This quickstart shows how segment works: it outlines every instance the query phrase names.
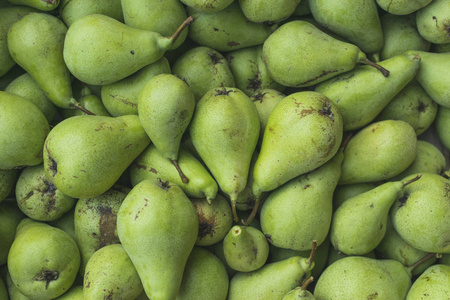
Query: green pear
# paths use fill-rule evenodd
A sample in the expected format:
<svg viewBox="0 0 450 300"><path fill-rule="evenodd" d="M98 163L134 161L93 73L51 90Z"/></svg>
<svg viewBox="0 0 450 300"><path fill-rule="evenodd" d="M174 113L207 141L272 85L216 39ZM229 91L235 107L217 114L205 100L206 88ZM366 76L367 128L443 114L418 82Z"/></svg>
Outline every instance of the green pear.
<svg viewBox="0 0 450 300"><path fill-rule="evenodd" d="M282 99L275 107L270 115L265 129L260 152L253 171L253 192L257 197L264 191L270 191L298 176L313 170L330 160L337 152L342 139L342 118L336 106L326 97L319 93L307 91L290 94ZM300 143L297 141L305 141Z"/></svg>
<svg viewBox="0 0 450 300"><path fill-rule="evenodd" d="M86 15L91 14L103 14L123 22L124 18L122 9L121 0L98 0L94 2L87 0L60 0L59 11L61 18L68 27L76 20Z"/></svg>
<svg viewBox="0 0 450 300"><path fill-rule="evenodd" d="M311 271L314 267L313 256L306 258L295 256L278 262L265 264L263 267L251 272L238 272L231 278L228 297L229 300L244 299L267 299L269 294L271 299L281 299L285 294L301 284L304 280L310 276Z"/></svg>
<svg viewBox="0 0 450 300"><path fill-rule="evenodd" d="M262 0L239 0L239 4L242 11L247 18L252 22L258 23L271 22L279 22L287 18L292 15L297 7L301 1L299 0L283 0L279 1L269 2Z"/></svg>
<svg viewBox="0 0 450 300"><path fill-rule="evenodd" d="M75 236L75 240L80 250L81 260L79 273L84 276L85 272L85 268L91 256L98 250L107 245L120 243L117 231L117 216L119 209L129 190L129 189L116 186L99 196L91 198L80 198L75 207L75 212L73 218Z"/></svg>
<svg viewBox="0 0 450 300"><path fill-rule="evenodd" d="M261 227L265 235L269 236L272 244L278 247L302 251L311 249L312 241L316 241L318 246L324 242L329 232L332 216L333 192L339 180L341 165L343 158L342 148L334 157L323 165L306 174L298 176L274 190L270 194L266 199L262 206L260 217Z"/></svg>
<svg viewBox="0 0 450 300"><path fill-rule="evenodd" d="M235 208L238 194L245 189L248 177L250 164L258 139L260 126L258 113L255 106L246 94L236 88L224 88L218 89L212 89L203 96L197 104L195 112L191 122L189 131L194 147L217 182L221 190L230 197L234 220L238 221Z"/></svg>
<svg viewBox="0 0 450 300"><path fill-rule="evenodd" d="M240 89L249 96L251 96L263 89L272 89L282 92L285 87L277 83L270 77L268 73L262 57L262 45L250 47L228 52L226 55L232 73L236 83L236 87Z"/></svg>
<svg viewBox="0 0 450 300"><path fill-rule="evenodd" d="M172 74L161 74L154 77L148 81L141 91L138 98L138 113L140 121L145 131L157 149L161 152L163 156L170 160L178 172L183 183L187 183L188 179L184 174L178 164L178 156L181 139L191 120L194 113L195 103L194 95L191 91L189 85L183 80Z"/></svg>
<svg viewBox="0 0 450 300"><path fill-rule="evenodd" d="M223 238L222 240L210 246L205 247L203 248L207 250L216 256L222 263L225 267L229 279L233 277L237 272L237 271L231 268L228 264L225 258L224 251L223 242Z"/></svg>
<svg viewBox="0 0 450 300"><path fill-rule="evenodd" d="M450 88L448 85L450 78L450 52L440 53L434 53L422 51L411 50L406 53L418 55L421 57L420 68L416 76L416 78L429 96L437 103L446 107L450 107Z"/></svg>
<svg viewBox="0 0 450 300"><path fill-rule="evenodd" d="M428 41L435 44L443 44L450 43L450 21L449 17L450 13L450 3L445 0L434 0L433 2L418 10L416 14L417 29L420 35Z"/></svg>
<svg viewBox="0 0 450 300"><path fill-rule="evenodd" d="M9 29L13 23L19 20L28 13L37 11L32 8L27 7L23 6L13 6L9 7L1 7L0 10L0 73L0 77L3 76L16 65L15 61L11 56L8 49L7 42L7 36Z"/></svg>
<svg viewBox="0 0 450 300"><path fill-rule="evenodd" d="M190 199L196 209L199 221L199 225L198 234L196 242L196 246L209 246L223 240L226 235L227 235L233 224L233 219L230 205L226 199L218 193L211 204L204 198Z"/></svg>
<svg viewBox="0 0 450 300"><path fill-rule="evenodd" d="M436 264L428 268L415 280L410 289L406 297L406 300L423 299L443 299L447 298L450 293L450 266L445 265L441 264Z"/></svg>
<svg viewBox="0 0 450 300"><path fill-rule="evenodd" d="M0 238L2 242L0 245L0 265L4 265L7 261L8 254L11 246L15 238L16 229L21 220L26 217L18 207L16 202L11 200L6 200L0 203L0 222L2 225L0 228Z"/></svg>
<svg viewBox="0 0 450 300"><path fill-rule="evenodd" d="M450 186L449 180L436 174L428 173L423 173L420 180L409 185L404 189L404 193L394 204L391 211L391 217L394 227L400 236L409 244L416 249L432 253L450 253L450 196L448 193ZM402 180L406 181L417 175L411 175Z"/></svg>
<svg viewBox="0 0 450 300"><path fill-rule="evenodd" d="M4 75L0 76L0 90L2 90L2 91L15 79L21 75L22 75L27 72L19 66L20 65L14 64L12 68L7 71ZM9 54L9 50L4 50L7 51L8 51Z"/></svg>
<svg viewBox="0 0 450 300"><path fill-rule="evenodd" d="M44 168L43 164L38 165L25 168L21 173L17 181L15 191L17 202L20 209L30 218L40 221L50 221L57 220L74 206L77 200L64 194L52 184Z"/></svg>
<svg viewBox="0 0 450 300"><path fill-rule="evenodd" d="M375 69L369 66L359 66L352 70L343 74L330 79L317 85L315 91L323 94L335 103L342 115L344 126L344 132L361 128L372 122L375 118L383 109L414 77L419 69L420 59L417 55L399 55L378 63L383 67L390 70L390 75L386 78Z"/></svg>
<svg viewBox="0 0 450 300"><path fill-rule="evenodd" d="M195 247L190 254L186 263L181 284L178 295L175 299L180 300L191 300L200 299L221 300L226 299L228 291L229 283L228 275L226 271L225 267L218 257L203 248Z"/></svg>
<svg viewBox="0 0 450 300"><path fill-rule="evenodd" d="M233 0L182 0L180 1L186 5L186 6L194 8L200 11L208 13L212 13L220 11L232 4Z"/></svg>
<svg viewBox="0 0 450 300"><path fill-rule="evenodd" d="M60 2L60 0L7 0L11 3L16 5L25 6L31 7L45 12L55 10L58 6Z"/></svg>
<svg viewBox="0 0 450 300"><path fill-rule="evenodd" d="M380 184L379 182L376 182L372 183L361 183L342 185L338 185L335 190L333 196L333 209L334 211L344 202L348 199L349 199L357 195L370 190L374 188Z"/></svg>
<svg viewBox="0 0 450 300"><path fill-rule="evenodd" d="M52 299L61 295L70 288L77 274L80 263L80 256L78 248L74 240L62 230L53 227L47 224L26 218L22 220L18 227L15 239L11 246L8 257L8 268L12 281L18 290L26 296L35 299Z"/></svg>
<svg viewBox="0 0 450 300"><path fill-rule="evenodd" d="M415 130L417 135L419 135L426 131L431 125L435 119L438 110L438 106L425 91L416 80L412 80L387 104L374 120L377 121L393 119L396 120L402 120L410 124Z"/></svg>
<svg viewBox="0 0 450 300"><path fill-rule="evenodd" d="M235 87L235 80L229 66L228 62L221 53L211 48L202 46L198 46L187 51L178 57L173 64L173 73L187 82L195 96L196 102L197 102L210 90L214 88L227 87Z"/></svg>
<svg viewBox="0 0 450 300"><path fill-rule="evenodd" d="M14 169L10 170L0 170L0 202L1 202L6 199L13 190L17 180L18 176L18 170Z"/></svg>
<svg viewBox="0 0 450 300"><path fill-rule="evenodd" d="M30 298L22 294L17 288L12 281L8 271L6 279L6 286L8 291L9 297L10 300L30 300L33 298Z"/></svg>
<svg viewBox="0 0 450 300"><path fill-rule="evenodd" d="M163 36L168 36L177 30L178 24L180 24L187 18L187 14L185 8L181 2L177 0L168 0L164 1L154 0L121 0L124 20L125 24L132 27L159 33ZM187 36L188 30L183 30L183 31L174 43L173 45L173 49L178 48L183 43Z"/></svg>
<svg viewBox="0 0 450 300"><path fill-rule="evenodd" d="M75 285L77 286L72 286L69 290L59 297L54 300L84 300L83 291L83 286L81 285Z"/></svg>
<svg viewBox="0 0 450 300"><path fill-rule="evenodd" d="M71 210L70 210L58 219L53 221L47 222L50 225L54 227L58 228L62 230L68 234L76 241L75 226L74 218L76 205L74 205ZM81 249L79 245L80 251L80 256L81 254ZM81 269L81 264L80 267Z"/></svg>
<svg viewBox="0 0 450 300"><path fill-rule="evenodd" d="M65 37L63 55L65 63L72 74L82 82L95 85L106 85L120 80L134 73L140 69L158 60L163 56L165 51L171 48L181 32L194 19L188 18L171 37L164 37L159 33L131 27L105 15L93 14L78 18L69 28Z"/></svg>
<svg viewBox="0 0 450 300"><path fill-rule="evenodd" d="M352 43L357 46L365 53L376 53L383 47L383 34L377 8L375 1L342 1L336 0L332 1L328 0L309 0L310 9L315 20L321 25L331 31L345 38Z"/></svg>
<svg viewBox="0 0 450 300"><path fill-rule="evenodd" d="M169 62L165 57L161 57L159 60L144 67L133 74L125 78L114 83L101 86L101 99L105 107L110 114L115 117L123 115L132 114L138 115L138 101L139 93L150 79L157 75L165 73L171 73Z"/></svg>
<svg viewBox="0 0 450 300"><path fill-rule="evenodd" d="M416 19L416 14L412 13L407 15L397 15L386 13L380 17L381 25L383 31L384 41L383 47L380 51L380 59L384 60L403 53L408 50L414 50L429 51L431 43L422 37L417 30Z"/></svg>
<svg viewBox="0 0 450 300"><path fill-rule="evenodd" d="M264 234L259 230L250 226L246 226L234 225L225 237L223 241L224 252L225 258L229 266L239 272L250 272L259 269L266 263L269 253L269 244Z"/></svg>
<svg viewBox="0 0 450 300"><path fill-rule="evenodd" d="M348 255L336 249L332 246L328 248L330 249L329 250L326 263L326 267L327 267L332 264L336 261L345 257L352 256L356 256L354 255ZM376 259L376 256L375 251L371 251L367 253L366 253L363 255L356 255L358 256L362 256L364 257Z"/></svg>
<svg viewBox="0 0 450 300"><path fill-rule="evenodd" d="M93 94L88 86L85 86L81 89L79 101L80 105L94 114L98 116L111 116L103 104L102 100L97 95ZM80 110L60 109L63 117L67 118L78 115L86 115L86 113Z"/></svg>
<svg viewBox="0 0 450 300"><path fill-rule="evenodd" d="M427 5L434 0L415 0L411 1L407 0L376 0L377 4L384 10L392 14L397 15L407 15L412 13L418 10L423 7L427 6Z"/></svg>
<svg viewBox="0 0 450 300"><path fill-rule="evenodd" d="M144 180L134 187L129 193L120 207L117 218L117 231L121 242L137 271L142 282L146 294L151 300L166 299L175 299L181 284L184 269L188 258L193 248L197 238L199 225L197 213L193 205L178 185L172 183L155 180Z"/></svg>
<svg viewBox="0 0 450 300"><path fill-rule="evenodd" d="M75 116L58 123L50 132L45 142L44 161L44 167L52 183L63 193L74 198L93 197L100 195L112 187L132 161L147 147L150 141L136 115L129 115L117 117L110 117L86 115L82 116ZM104 171L106 166L109 172Z"/></svg>
<svg viewBox="0 0 450 300"><path fill-rule="evenodd" d="M349 256L338 260L327 267L317 281L314 292L315 299L405 299L407 293L411 285L411 276L407 269L399 262L394 260L381 260L358 256Z"/></svg>
<svg viewBox="0 0 450 300"><path fill-rule="evenodd" d="M340 41L323 32L315 26L308 22L299 20L284 23L265 40L263 46L263 58L270 76L277 82L288 87L305 87L314 85L327 79L348 71L352 70L359 62L369 64L380 68L369 61L364 53L356 46L352 44ZM383 69L380 69L386 77L390 73Z"/></svg>
<svg viewBox="0 0 450 300"><path fill-rule="evenodd" d="M406 267L412 265L427 255L427 253L423 251L416 249L404 241L396 231L392 224L392 222L389 217L387 221L387 226L385 235L383 239L378 245L375 249L377 256L383 259L392 259L396 260L400 262ZM435 257L425 262L416 268L411 272L413 276L419 275L423 273L423 271L436 262L436 257Z"/></svg>
<svg viewBox="0 0 450 300"><path fill-rule="evenodd" d="M302 284L303 285L296 288L285 294L283 298L280 300L294 300L309 299L313 300L316 299L312 293L305 289L309 286L308 285L313 281L313 276L311 276Z"/></svg>
<svg viewBox="0 0 450 300"><path fill-rule="evenodd" d="M6 170L28 166L33 166L42 163L43 159L42 153L45 140L50 130L48 122L44 114L31 102L20 96L6 92L0 90L0 110L2 113L2 117L0 121L0 132L9 133L0 135L0 169Z"/></svg>
<svg viewBox="0 0 450 300"><path fill-rule="evenodd" d="M179 148L178 163L184 174L190 180L186 183L183 183L178 171L174 168L173 163L160 152L152 142L136 159L135 159L129 168L130 174L130 181L133 186L146 179L155 179L159 178L163 181L169 181L178 184L189 197L198 198L206 198L210 204L216 196L218 191L218 185L214 179L202 163L189 151L182 146Z"/></svg>
<svg viewBox="0 0 450 300"><path fill-rule="evenodd" d="M58 107L83 109L80 105L73 97L71 83L70 73L64 62L63 55L63 48L65 48L65 38L67 31L66 25L58 18L49 14L43 13L30 13L16 22L10 27L7 38L8 48L10 53L13 58L21 67L27 71L45 93L48 98Z"/></svg>
<svg viewBox="0 0 450 300"><path fill-rule="evenodd" d="M417 140L417 151L416 158L410 166L397 176L391 178L390 180L400 180L410 175L420 173L426 173L443 174L446 167L446 160L443 154L436 146L429 142L422 140Z"/></svg>
<svg viewBox="0 0 450 300"><path fill-rule="evenodd" d="M330 231L330 240L335 249L348 255L362 255L374 250L381 241L385 235L390 208L397 199L404 194L406 186L419 179L420 175L407 181L393 181L387 182L378 186L373 189L348 199L337 208L333 215Z"/></svg>
<svg viewBox="0 0 450 300"><path fill-rule="evenodd" d="M217 12L209 13L204 12L188 6L188 14L192 16L196 21L190 26L188 35L190 39L202 46L210 47L218 51L229 51L263 44L265 40L278 26L277 24L271 25L253 23L248 20L240 8L238 1L234 1L233 3L224 9Z"/></svg>
<svg viewBox="0 0 450 300"><path fill-rule="evenodd" d="M94 299L134 299L143 291L143 287L141 281L133 264L123 246L119 244L110 244L98 250L92 255L87 264L84 277L83 294L85 300Z"/></svg>
<svg viewBox="0 0 450 300"><path fill-rule="evenodd" d="M399 120L385 120L383 121L375 122L368 125L356 133L349 141L344 151L344 160L342 164L342 171L339 184L350 184L359 183L376 182L394 177L402 172L414 161L417 151L417 137L413 128L406 122Z"/></svg>
<svg viewBox="0 0 450 300"><path fill-rule="evenodd" d="M450 149L450 132L447 130L450 123L450 108L448 108L443 106L439 106L435 121L435 126L437 134L441 143L448 149Z"/></svg>
<svg viewBox="0 0 450 300"><path fill-rule="evenodd" d="M41 89L34 79L27 73L25 73L12 81L3 91L18 95L30 101L38 107L43 113L50 123L54 118L57 110L55 105L50 100Z"/></svg>

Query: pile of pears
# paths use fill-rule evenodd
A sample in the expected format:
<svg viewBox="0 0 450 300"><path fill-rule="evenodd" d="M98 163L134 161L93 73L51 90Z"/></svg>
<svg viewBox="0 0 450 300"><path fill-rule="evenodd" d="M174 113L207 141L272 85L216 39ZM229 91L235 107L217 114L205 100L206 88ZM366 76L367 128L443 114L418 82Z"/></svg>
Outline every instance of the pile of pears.
<svg viewBox="0 0 450 300"><path fill-rule="evenodd" d="M446 0L378 0L360 1L324 0L0 0L0 300L33 299L219 300L356 299L450 299L450 2Z"/></svg>

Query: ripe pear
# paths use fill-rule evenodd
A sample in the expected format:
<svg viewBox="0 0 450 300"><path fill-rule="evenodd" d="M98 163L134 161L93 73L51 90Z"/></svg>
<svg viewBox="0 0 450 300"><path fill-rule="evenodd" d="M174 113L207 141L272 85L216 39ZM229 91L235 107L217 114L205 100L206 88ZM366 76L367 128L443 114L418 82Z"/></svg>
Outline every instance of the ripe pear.
<svg viewBox="0 0 450 300"><path fill-rule="evenodd" d="M428 268L415 280L410 289L406 297L406 300L423 299L443 299L447 298L450 293L450 266L442 264L436 264Z"/></svg>
<svg viewBox="0 0 450 300"><path fill-rule="evenodd" d="M13 283L20 292L26 296L35 299L52 299L61 295L69 289L74 281L77 274L80 263L80 256L78 248L74 240L67 234L61 230L44 223L25 218L21 222L18 226L16 237L11 247L8 257L8 270Z"/></svg>
<svg viewBox="0 0 450 300"><path fill-rule="evenodd" d="M282 185L270 193L263 204L261 210L260 219L262 230L266 235L270 237L271 243L275 246L300 251L311 249L312 241L316 240L318 247L324 242L329 232L332 216L333 192L339 180L341 165L343 158L342 148L333 158L318 168L308 173L299 176Z"/></svg>
<svg viewBox="0 0 450 300"><path fill-rule="evenodd" d="M356 133L349 141L344 151L344 160L342 164L342 171L339 184L347 184L375 182L388 179L401 173L414 161L417 151L417 137L413 128L406 122L399 120L386 120L372 123L368 125Z"/></svg>
<svg viewBox="0 0 450 300"><path fill-rule="evenodd" d="M392 14L397 15L407 15L413 13L421 8L426 6L434 0L416 0L412 1L404 0L376 0L377 4L384 10Z"/></svg>
<svg viewBox="0 0 450 300"><path fill-rule="evenodd" d="M352 44L340 41L323 32L315 26L308 22L299 20L286 22L275 31L264 41L263 48L263 58L270 76L277 82L288 87L305 87L313 85L340 74L353 69L359 62L373 65L380 69L386 77L389 72L382 68L373 64L367 59L365 54L356 46Z"/></svg>
<svg viewBox="0 0 450 300"><path fill-rule="evenodd" d="M449 17L450 13L450 3L445 0L434 0L433 2L417 11L416 16L417 28L420 35L428 41L435 44L443 44L450 43L450 21Z"/></svg>
<svg viewBox="0 0 450 300"><path fill-rule="evenodd" d="M416 55L399 55L377 63L385 68L390 70L390 75L386 78L375 69L369 66L359 66L352 70L321 83L316 86L315 91L323 94L335 103L342 115L344 126L344 131L348 131L358 129L372 122L375 118L392 99L413 79L416 74L420 64L420 57Z"/></svg>
<svg viewBox="0 0 450 300"><path fill-rule="evenodd" d="M146 295L151 299L175 299L181 284L184 269L188 258L193 248L197 238L199 225L196 209L178 185L172 183L155 180L144 180L134 187L129 193L120 207L117 218L117 230L121 243L132 261L141 279Z"/></svg>
<svg viewBox="0 0 450 300"><path fill-rule="evenodd" d="M211 48L202 46L198 46L187 51L178 57L173 64L173 74L174 74L186 81L194 95L197 103L209 90L214 88L227 87L235 87L235 80L229 66L228 62L221 53Z"/></svg>
<svg viewBox="0 0 450 300"><path fill-rule="evenodd" d="M177 0L167 0L163 1L155 0L122 0L121 5L125 24L132 27L159 33L163 36L168 36L177 30L177 26L183 22L187 18L187 14L185 8L181 2ZM183 43L187 36L188 31L187 29L182 32L173 45L173 49L177 48Z"/></svg>
<svg viewBox="0 0 450 300"><path fill-rule="evenodd" d="M387 104L374 120L377 121L393 119L396 120L402 120L410 124L414 129L417 135L419 135L426 131L431 125L435 119L438 110L438 106L425 91L417 81L418 80L413 79Z"/></svg>
<svg viewBox="0 0 450 300"><path fill-rule="evenodd" d="M143 291L143 287L141 281L133 264L122 245L118 244L111 244L98 250L92 255L87 264L84 276L83 295L85 300L106 299L135 299Z"/></svg>
<svg viewBox="0 0 450 300"><path fill-rule="evenodd" d="M191 120L194 113L195 105L194 95L185 81L172 74L161 74L154 77L148 81L141 91L138 98L138 113L140 121L145 131L157 149L161 152L163 156L169 159L177 170L183 183L187 183L188 179L184 174L178 164L178 156L181 139Z"/></svg>
<svg viewBox="0 0 450 300"><path fill-rule="evenodd" d="M102 101L100 97L94 94L88 86L84 86L80 92L80 96L79 101L80 105L94 114L98 116L111 116L104 106ZM86 113L80 110L60 109L61 113L64 118L67 118L78 115L86 115Z"/></svg>
<svg viewBox="0 0 450 300"><path fill-rule="evenodd" d="M336 0L332 1L328 0L310 0L309 3L312 14L315 20L321 25L331 31L343 37L360 48L364 53L376 53L383 47L383 34L376 4L374 1L342 1Z"/></svg>
<svg viewBox="0 0 450 300"><path fill-rule="evenodd" d="M319 278L315 287L314 296L318 299L405 299L407 293L411 285L411 276L407 269L399 262L394 260L382 260L357 256L349 256L338 260L332 264L328 266Z"/></svg>
<svg viewBox="0 0 450 300"><path fill-rule="evenodd" d="M310 276L302 285L302 286L297 287L286 294L284 296L281 300L294 300L309 299L313 300L316 299L312 293L305 289L309 286L308 285L313 281L313 276Z"/></svg>
<svg viewBox="0 0 450 300"><path fill-rule="evenodd" d="M130 27L108 16L99 14L91 14L83 17L75 21L70 27L65 37L63 55L65 63L72 74L81 81L88 84L99 85L109 84L122 79L134 73L140 69L158 60L164 55L165 51L171 48L181 32L193 19L188 17L171 37L163 37L160 33Z"/></svg>
<svg viewBox="0 0 450 300"><path fill-rule="evenodd" d="M391 217L394 227L400 236L410 245L419 250L432 253L450 253L450 195L447 193L450 188L450 184L449 180L439 175L430 173L423 173L421 179L405 187L404 192L393 205L391 211ZM405 181L417 175L410 175L402 180Z"/></svg>
<svg viewBox="0 0 450 300"><path fill-rule="evenodd" d="M180 289L176 299L179 300L193 300L198 299L221 300L226 299L228 293L229 281L226 269L224 265L217 256L200 247L195 247L190 254L186 264Z"/></svg>
<svg viewBox="0 0 450 300"><path fill-rule="evenodd" d="M85 115L77 116L66 119L59 123L52 129L45 142L44 161L44 167L52 183L63 193L74 198L93 197L100 195L112 187L132 161L147 147L150 141L141 124L137 115L130 115L115 117ZM108 168L108 172L104 172L105 168Z"/></svg>
<svg viewBox="0 0 450 300"><path fill-rule="evenodd" d="M49 124L45 116L34 104L20 96L6 92L0 90L0 110L2 113L2 117L0 121L0 132L9 133L0 135L0 169L8 170L10 169L38 165L43 161L42 153L45 140L50 130Z"/></svg>
<svg viewBox="0 0 450 300"><path fill-rule="evenodd" d="M194 18L195 22L190 26L188 36L195 42L200 45L212 48L218 51L229 51L248 47L263 44L265 40L278 26L277 24L272 25L260 24L249 21L245 16L240 8L238 1L235 1L224 9L217 12L209 13L204 12L188 6L188 14Z"/></svg>
<svg viewBox="0 0 450 300"><path fill-rule="evenodd" d="M286 19L293 14L295 10L301 1L299 0L284 0L269 2L262 0L239 0L239 4L241 9L244 14L251 22L258 23L271 22L275 23Z"/></svg>
<svg viewBox="0 0 450 300"><path fill-rule="evenodd" d="M76 20L86 15L91 14L101 14L109 16L122 22L124 21L124 18L122 9L121 0L98 0L94 2L87 0L60 0L59 11L61 18L68 27Z"/></svg>
<svg viewBox="0 0 450 300"><path fill-rule="evenodd" d="M2 225L0 228L0 239L3 241L0 245L0 265L6 264L9 251L12 244L15 238L16 229L21 220L26 217L18 207L15 201L11 200L6 200L0 203L0 221Z"/></svg>
<svg viewBox="0 0 450 300"><path fill-rule="evenodd" d="M212 89L203 96L197 104L195 112L191 122L189 131L194 147L217 182L221 190L230 197L234 220L237 221L236 208L237 195L244 190L246 186L252 156L258 141L260 126L258 113L255 106L246 94L236 88L224 88L218 89Z"/></svg>
<svg viewBox="0 0 450 300"><path fill-rule="evenodd" d="M113 116L132 114L138 115L138 101L139 93L150 79L157 75L165 73L171 73L169 62L165 57L161 57L159 60L144 67L130 76L111 84L101 86L101 98L104 105L108 112Z"/></svg>

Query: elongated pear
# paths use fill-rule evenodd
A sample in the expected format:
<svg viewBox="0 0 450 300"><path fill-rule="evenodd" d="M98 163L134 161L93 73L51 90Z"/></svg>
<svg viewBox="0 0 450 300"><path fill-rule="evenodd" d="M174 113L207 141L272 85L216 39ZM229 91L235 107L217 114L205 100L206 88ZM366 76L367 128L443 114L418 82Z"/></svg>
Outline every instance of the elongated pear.
<svg viewBox="0 0 450 300"><path fill-rule="evenodd" d="M277 82L284 86L293 87L304 87L314 85L327 79L351 70L359 63L373 64L367 59L365 54L355 45L337 40L306 21L297 20L285 23L276 30L264 41L263 48L263 58L270 76ZM389 73L384 69L380 69L386 77Z"/></svg>
<svg viewBox="0 0 450 300"><path fill-rule="evenodd" d="M100 195L112 187L132 161L147 147L150 141L141 124L137 115L129 115L113 118L114 117L84 115L71 117L57 124L50 132L45 142L44 148L44 167L52 183L65 194L74 198L93 197Z"/></svg>
<svg viewBox="0 0 450 300"><path fill-rule="evenodd" d="M264 202L261 209L260 219L262 231L271 238L271 243L275 246L299 251L310 250L314 239L319 247L324 242L329 232L332 216L333 192L339 180L342 160L343 160L343 149L341 149L333 158L323 165L316 169L308 173L295 178L271 192Z"/></svg>
<svg viewBox="0 0 450 300"><path fill-rule="evenodd" d="M237 222L236 208L235 207L238 194L244 190L247 182L250 164L259 136L260 126L258 112L249 97L237 88L224 88L218 89L212 89L203 96L198 103L190 125L190 135L195 148L217 182L221 190L230 196L234 218Z"/></svg>
<svg viewBox="0 0 450 300"><path fill-rule="evenodd" d="M142 282L147 297L154 300L165 299L175 299L181 284L184 268L196 241L198 229L198 219L196 211L193 205L181 189L176 184L154 180L144 180L131 190L120 207L117 219L117 231L121 242L137 271Z"/></svg>
<svg viewBox="0 0 450 300"><path fill-rule="evenodd" d="M344 131L354 130L362 127L370 123L383 109L414 77L419 69L420 59L419 55L399 55L378 63L380 65L390 71L390 75L385 77L375 69L369 66L359 66L352 70L343 74L330 79L317 85L315 91L323 94L335 103L342 115L344 126Z"/></svg>
<svg viewBox="0 0 450 300"><path fill-rule="evenodd" d="M65 37L63 55L65 63L72 74L81 81L88 84L99 85L109 84L125 78L142 68L158 60L164 55L165 51L171 48L179 35L194 19L188 18L171 37L164 37L158 33L130 27L110 17L99 14L91 14L83 17L75 21L70 27Z"/></svg>
<svg viewBox="0 0 450 300"><path fill-rule="evenodd" d="M41 13L30 13L18 21L13 24L9 30L7 40L9 52L16 62L31 75L45 93L48 98L57 106L63 108L74 108L83 109L80 105L73 97L71 83L70 73L64 62L63 56L64 40L67 32L67 28L63 22L56 17L49 14Z"/></svg>

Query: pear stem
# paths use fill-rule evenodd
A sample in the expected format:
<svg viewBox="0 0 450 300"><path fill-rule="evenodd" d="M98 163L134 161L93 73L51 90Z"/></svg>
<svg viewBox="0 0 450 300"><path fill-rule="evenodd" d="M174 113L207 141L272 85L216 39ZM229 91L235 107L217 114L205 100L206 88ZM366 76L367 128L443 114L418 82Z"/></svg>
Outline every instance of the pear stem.
<svg viewBox="0 0 450 300"><path fill-rule="evenodd" d="M318 241L314 240L312 246L311 252L309 258L308 257L309 264L309 268L311 268L313 261L314 263L314 258L317 247L317 242Z"/></svg>
<svg viewBox="0 0 450 300"><path fill-rule="evenodd" d="M178 172L181 179L184 184L188 183L189 181L189 180L182 171L178 164L177 160L170 159L170 160L175 167Z"/></svg>
<svg viewBox="0 0 450 300"><path fill-rule="evenodd" d="M95 115L95 114L82 106L80 105L82 104L78 103L74 105L74 108L79 110L87 114L88 115Z"/></svg>
<svg viewBox="0 0 450 300"><path fill-rule="evenodd" d="M349 133L346 137L344 141L342 143L340 147L343 149L345 149L345 148L353 135L353 133Z"/></svg>
<svg viewBox="0 0 450 300"><path fill-rule="evenodd" d="M256 215L256 213L257 213L260 201L260 197L256 197L255 202L253 206L252 210L250 214L247 218L246 220L241 220L241 222L245 225L246 225L250 224Z"/></svg>
<svg viewBox="0 0 450 300"><path fill-rule="evenodd" d="M312 281L313 283L313 278L314 280L313 276L311 276L305 280L301 287L301 290L306 290L308 286Z"/></svg>
<svg viewBox="0 0 450 300"><path fill-rule="evenodd" d="M193 22L194 22L194 18L191 16L189 16L178 28L172 35L169 39L171 39L173 45L178 38L179 36L185 28Z"/></svg>
<svg viewBox="0 0 450 300"><path fill-rule="evenodd" d="M231 200L231 205L232 209L233 219L236 223L237 222L239 221L238 215L237 217L236 206L236 200Z"/></svg>
<svg viewBox="0 0 450 300"><path fill-rule="evenodd" d="M409 180L404 183L403 182L403 187L412 183L418 180L422 177L422 175L420 172L418 175L413 178Z"/></svg>
<svg viewBox="0 0 450 300"><path fill-rule="evenodd" d="M390 73L390 71L389 71L378 64L375 63L366 58L361 58L360 61L361 63L372 66L373 67L380 71L382 73L384 77L388 77Z"/></svg>
<svg viewBox="0 0 450 300"><path fill-rule="evenodd" d="M436 253L429 253L426 255L418 261L413 264L407 268L410 272L414 270L417 267L428 260L436 256L438 254Z"/></svg>

